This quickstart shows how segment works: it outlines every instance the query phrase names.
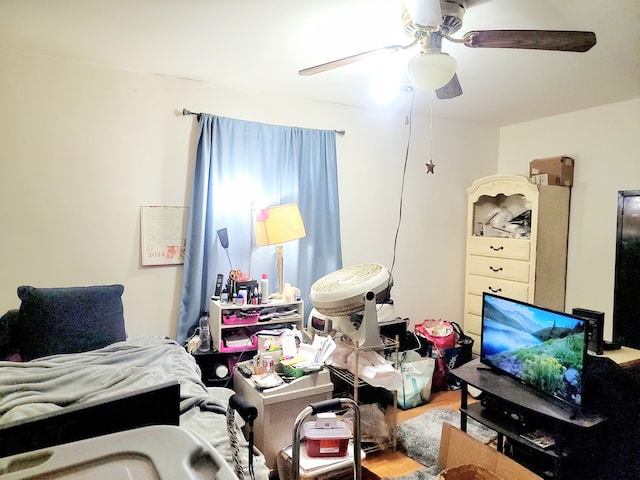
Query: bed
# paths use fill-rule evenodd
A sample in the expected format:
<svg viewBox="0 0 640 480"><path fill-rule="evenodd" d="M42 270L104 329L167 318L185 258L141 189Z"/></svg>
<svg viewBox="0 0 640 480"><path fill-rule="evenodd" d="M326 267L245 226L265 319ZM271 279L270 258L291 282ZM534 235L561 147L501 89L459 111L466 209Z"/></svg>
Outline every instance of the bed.
<svg viewBox="0 0 640 480"><path fill-rule="evenodd" d="M233 461L226 421L227 400L235 393L227 388L208 388L202 383L199 369L194 359L183 347L173 340L154 336L126 339L121 297L123 290L121 284L108 286L41 289L30 287L19 287L20 308L6 313L0 321L0 355L6 360L0 361L0 430L28 424L40 418L50 418L87 405L108 405L113 401L174 384L178 395L176 423L183 429L198 434L213 446L231 466ZM254 449L253 470L257 480L268 479L269 473L261 453ZM248 445L238 425L238 435L245 478L249 479L248 458Z"/></svg>

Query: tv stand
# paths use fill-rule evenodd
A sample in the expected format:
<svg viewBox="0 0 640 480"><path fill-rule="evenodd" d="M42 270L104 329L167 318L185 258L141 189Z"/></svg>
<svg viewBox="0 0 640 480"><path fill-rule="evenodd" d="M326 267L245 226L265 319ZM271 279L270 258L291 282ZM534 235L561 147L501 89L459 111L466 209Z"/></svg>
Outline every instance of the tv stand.
<svg viewBox="0 0 640 480"><path fill-rule="evenodd" d="M601 432L606 426L608 418L597 413L587 414L553 403L525 385L506 375L499 375L484 366L476 359L452 371L461 381L460 427L466 432L468 416L498 433L497 450L510 456L544 478L549 479L588 479L592 470L587 459L595 457L589 452L597 452L599 439L603 438ZM473 404L468 403L468 385L482 390L481 401Z"/></svg>

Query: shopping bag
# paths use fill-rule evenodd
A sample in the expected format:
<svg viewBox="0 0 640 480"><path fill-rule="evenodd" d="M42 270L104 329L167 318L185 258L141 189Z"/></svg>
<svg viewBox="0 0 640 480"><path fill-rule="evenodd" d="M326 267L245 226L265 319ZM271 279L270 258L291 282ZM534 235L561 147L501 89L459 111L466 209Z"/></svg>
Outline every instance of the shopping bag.
<svg viewBox="0 0 640 480"><path fill-rule="evenodd" d="M470 336L466 335L458 323L454 322L450 322L454 330L456 338L452 353L447 354L447 364L450 369L456 368L468 362L472 359L472 352L474 341Z"/></svg>
<svg viewBox="0 0 640 480"><path fill-rule="evenodd" d="M398 407L404 410L418 406L428 402L431 396L433 375L436 359L432 358L422 357L417 353L413 351L408 351L401 354L402 358L401 362L402 388L398 391L397 398L397 403Z"/></svg>
<svg viewBox="0 0 640 480"><path fill-rule="evenodd" d="M437 349L451 348L455 346L456 337L454 329L450 322L439 319L426 319L420 324L415 325L414 330L416 333L422 336Z"/></svg>
<svg viewBox="0 0 640 480"><path fill-rule="evenodd" d="M432 392L444 391L449 390L448 371L445 358L441 356L434 357L435 365L433 375L432 386L431 388Z"/></svg>
<svg viewBox="0 0 640 480"><path fill-rule="evenodd" d="M426 351L419 351L423 355L434 358L436 362L433 376L432 387L432 392L460 389L460 381L449 371L464 364L472 359L473 338L466 335L458 323L439 320L425 320L423 323L415 326L415 332L419 339L427 345Z"/></svg>
<svg viewBox="0 0 640 480"><path fill-rule="evenodd" d="M465 334L460 325L455 322L450 322L454 330L456 337L456 342L454 347L450 348L442 349L438 352L439 356L444 359L444 364L445 374L449 388L453 390L460 388L460 380L451 373L452 370L468 362L472 359L472 350L474 342L472 338Z"/></svg>

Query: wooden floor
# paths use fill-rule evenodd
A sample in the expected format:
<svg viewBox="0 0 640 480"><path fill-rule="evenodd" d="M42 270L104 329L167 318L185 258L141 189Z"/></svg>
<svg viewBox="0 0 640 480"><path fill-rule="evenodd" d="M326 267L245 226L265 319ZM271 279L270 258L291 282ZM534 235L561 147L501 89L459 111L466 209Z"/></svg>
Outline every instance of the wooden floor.
<svg viewBox="0 0 640 480"><path fill-rule="evenodd" d="M407 474L424 467L400 452L390 450L369 454L362 462L363 467L369 472L380 478L389 477L395 477ZM460 390L448 391L432 393L430 400L427 404L405 411L398 409L397 420L398 424L408 420L434 408L449 408L453 410L458 410L460 406Z"/></svg>

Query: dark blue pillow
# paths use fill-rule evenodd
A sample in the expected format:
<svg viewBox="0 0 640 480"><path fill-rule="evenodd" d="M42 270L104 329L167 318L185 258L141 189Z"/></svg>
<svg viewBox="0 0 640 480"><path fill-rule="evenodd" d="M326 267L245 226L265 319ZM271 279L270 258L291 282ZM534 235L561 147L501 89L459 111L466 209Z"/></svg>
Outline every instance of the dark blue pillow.
<svg viewBox="0 0 640 480"><path fill-rule="evenodd" d="M125 288L121 285L107 285L101 286L50 288L37 288L29 286L18 287L18 296L21 300L17 330L18 343L23 360L27 360L60 353L74 353L97 349L126 338L123 312L122 295Z"/></svg>

